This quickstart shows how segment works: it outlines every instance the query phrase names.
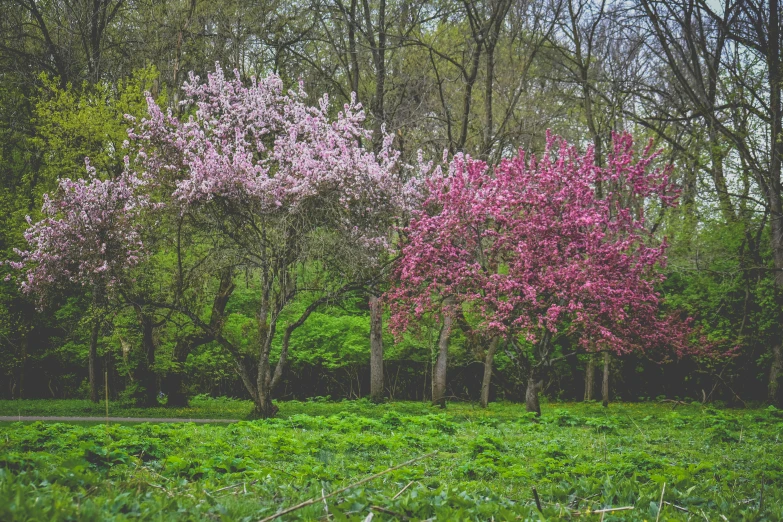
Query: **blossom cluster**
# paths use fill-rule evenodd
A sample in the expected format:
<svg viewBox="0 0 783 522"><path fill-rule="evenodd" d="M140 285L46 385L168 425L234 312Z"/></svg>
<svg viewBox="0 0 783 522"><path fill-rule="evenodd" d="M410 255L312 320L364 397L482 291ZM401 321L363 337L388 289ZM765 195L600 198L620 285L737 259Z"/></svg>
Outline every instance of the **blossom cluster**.
<svg viewBox="0 0 783 522"><path fill-rule="evenodd" d="M129 270L142 260L144 250L138 220L144 211L150 208L149 200L142 189L146 183L126 171L116 179L100 180L87 160L87 178L75 180L64 178L59 181L58 191L51 195L45 195L42 210L44 217L35 223L28 217L30 225L24 236L31 248L27 250L15 250L20 260L7 262L11 267L25 272L19 286L25 294L33 294L43 300L49 289L67 282L109 290L127 278Z"/></svg>
<svg viewBox="0 0 783 522"><path fill-rule="evenodd" d="M43 296L51 288L68 281L107 291L126 281L129 271L143 259L142 222L154 209L182 213L203 209L221 223L208 229L208 233L233 227L238 220L252 228L260 221L278 229L268 235L284 237L281 261L294 262L293 253L304 249L301 243L309 232L338 232L342 244L359 245L367 259L377 259L377 254L388 247L392 221L407 208L410 193L398 178L398 153L392 147L392 136L384 135L377 152L363 146L372 143L372 133L363 128L364 112L354 97L332 118L327 95L315 106L308 106L303 88L285 93L280 77L252 78L247 85L235 71L233 78L227 77L219 66L203 81L192 73L183 88L182 119L163 109L147 94L148 115L140 121L126 114L130 123L125 172L116 179L100 180L88 160L86 180L61 179L57 194L45 198L42 221L32 223L25 236L31 249L17 252L19 259L8 264L25 274L20 284L23 292Z"/></svg>
<svg viewBox="0 0 783 522"><path fill-rule="evenodd" d="M403 234L406 239L396 273L396 283L386 297L392 311L391 328L399 334L409 327L410 320L426 313L438 314L444 297L450 296L477 317L478 327L493 335L515 336L537 344L547 332L552 335L565 328L576 334L587 350L608 349L620 353L657 346L673 346L679 351L686 349L687 325L671 318L659 318L660 297L654 285L663 279L658 269L665 264L666 242L655 242L645 226L644 206L654 198L660 206L676 205L677 193L669 179L669 170L651 168L656 156L648 147L639 155L635 154L631 135L616 135L606 167L597 166L591 149L583 155L560 138L548 134L545 152L539 158L521 152L490 169L485 163L464 155L455 156L444 171L428 180L428 196Z"/></svg>
<svg viewBox="0 0 783 522"><path fill-rule="evenodd" d="M235 71L234 78L227 78L219 67L204 82L192 74L184 86L184 105L191 115L182 120L162 111L152 98L148 98L149 116L131 136L142 148L139 158L146 178L156 183L171 183L174 197L184 209L206 204L216 199L251 208L255 215L277 216L309 213L310 218L323 217L323 209L332 209L329 224L361 237L366 243L387 244L388 226L379 216L396 215L404 205L405 192L395 173L399 154L392 147L392 136L386 135L377 154L362 145L371 142L371 132L363 129L364 113L354 96L332 119L329 115L329 99L325 94L316 106L308 106L301 83L298 90L285 92L280 77L252 78L247 85Z"/></svg>

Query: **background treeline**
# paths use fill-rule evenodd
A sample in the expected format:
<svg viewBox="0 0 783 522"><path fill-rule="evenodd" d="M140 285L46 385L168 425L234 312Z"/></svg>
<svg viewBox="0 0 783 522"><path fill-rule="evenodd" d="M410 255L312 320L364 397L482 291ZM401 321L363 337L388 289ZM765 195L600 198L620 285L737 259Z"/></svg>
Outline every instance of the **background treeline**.
<svg viewBox="0 0 783 522"><path fill-rule="evenodd" d="M462 151L492 162L521 148L540 151L548 128L583 148L594 145L598 163L604 161L613 131L630 130L640 142L653 137L674 169L682 193L680 208L664 214L654 229L671 244L663 292L667 307L691 314L711 342L736 354L732 358L659 362L653 357L588 355L563 359L549 376L544 392L559 399L598 398L602 368L615 396L631 400L662 395L742 403L749 400L780 401L782 368L781 319L783 308L783 210L780 167L783 160L783 64L779 0L666 0L599 1L589 0L336 0L250 1L0 0L0 259L14 259L14 248L25 248L26 216L39 217L43 195L56 188L58 177L84 178L86 155L101 176L116 176L122 169L128 115L141 117L146 113L145 90L177 112L181 85L190 70L203 77L217 63L246 77L276 73L290 87L301 81L313 100L326 91L337 108L355 92L366 109L369 128L391 132L404 159L412 162L420 149L433 158ZM149 404L159 392L169 395L204 393L243 396L246 392L230 358L214 340L197 335L189 318L129 295L123 305L97 314L88 288L76 287L62 292L41 312L9 281L0 283L0 398L89 397L88 360L92 346L94 374L108 373L111 396ZM370 296L358 292L318 308L291 336L290 364L275 393L281 398L360 397L370 392ZM241 346L257 329L258 278L250 271L219 274L201 273L196 262L190 269L189 308L205 321L220 321L225 335ZM397 343L384 331L385 394L396 399L428 399L440 325L433 322ZM459 327L451 339L447 395L474 401L480 394L485 346ZM521 366L499 347L491 397L524 398ZM150 266L141 294L164 302L178 260L162 254ZM296 318L311 304L304 300L287 313Z"/></svg>

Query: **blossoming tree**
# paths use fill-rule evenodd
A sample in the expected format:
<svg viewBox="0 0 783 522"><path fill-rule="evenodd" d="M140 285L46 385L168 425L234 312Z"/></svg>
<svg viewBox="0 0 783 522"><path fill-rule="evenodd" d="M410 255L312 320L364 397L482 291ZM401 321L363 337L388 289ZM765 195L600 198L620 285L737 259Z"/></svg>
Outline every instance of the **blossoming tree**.
<svg viewBox="0 0 783 522"><path fill-rule="evenodd" d="M657 269L665 263L666 242L656 242L645 226L644 212L646 204L675 205L677 196L669 181L668 171L650 168L655 156L648 145L641 155L635 155L631 136L615 135L614 148L605 168L596 165L591 151L581 155L561 139L548 135L546 149L539 159L521 153L490 170L485 163L460 154L451 160L448 171L429 180L429 197L403 234L406 240L396 274L396 284L386 296L392 310L391 327L398 333L408 328L411 320L427 313L442 314L450 326L456 307L468 310L488 339L500 335L529 358L529 375L526 396L528 410L539 413L538 392L543 371L552 363L556 339L562 335L576 335L585 350L611 350L618 353L668 346L680 352L687 348L687 326L669 318L659 318L660 297L653 286L663 278Z"/></svg>
<svg viewBox="0 0 783 522"><path fill-rule="evenodd" d="M226 78L219 67L203 81L192 75L185 85L183 105L190 115L182 120L163 112L150 97L149 115L130 136L138 151L133 166L139 177L155 185L164 196L222 243L224 263L247 268L257 274L260 287L255 345L251 353L217 332L209 332L234 358L240 376L255 404L255 415L265 418L276 413L270 395L281 375L291 334L318 306L358 288L374 266L380 252L387 248L389 225L404 204L404 188L395 175L397 156L391 149L391 137L386 137L377 154L361 145L370 142L371 134L362 128L364 113L354 100L331 118L326 95L316 107L308 105L303 90L284 92L281 80L275 76L243 83L239 77ZM291 302L309 295L312 299L299 318L286 325L282 337L282 353L274 371L270 358L280 316ZM206 330L210 327L191 314L193 320Z"/></svg>
<svg viewBox="0 0 783 522"><path fill-rule="evenodd" d="M50 196L45 194L42 210L43 219L30 225L24 236L30 245L30 250L15 250L21 259L8 264L24 273L19 284L23 292L36 298L40 305L44 304L54 289L74 284L87 287L92 294L93 308L96 313L91 332L88 361L91 400L97 401L96 376L97 345L102 319L98 313L115 291L130 283L133 276L132 269L138 265L144 256L144 247L139 229L139 220L151 204L143 190L145 183L127 172L115 179L101 180L87 161L87 179L72 180L67 178L60 179L58 190Z"/></svg>

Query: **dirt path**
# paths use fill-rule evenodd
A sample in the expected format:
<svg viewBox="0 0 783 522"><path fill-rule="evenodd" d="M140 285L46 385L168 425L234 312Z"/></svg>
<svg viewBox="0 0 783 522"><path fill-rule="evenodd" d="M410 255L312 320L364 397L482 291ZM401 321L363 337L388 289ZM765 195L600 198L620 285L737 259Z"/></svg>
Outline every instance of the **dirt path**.
<svg viewBox="0 0 783 522"><path fill-rule="evenodd" d="M239 421L236 419L198 419L176 418L155 418L133 417L109 417L108 422L113 423L148 422L157 423L195 423L199 424L218 423L234 423ZM107 417L79 417L57 416L0 416L0 422L30 422L34 421L51 422L106 422Z"/></svg>

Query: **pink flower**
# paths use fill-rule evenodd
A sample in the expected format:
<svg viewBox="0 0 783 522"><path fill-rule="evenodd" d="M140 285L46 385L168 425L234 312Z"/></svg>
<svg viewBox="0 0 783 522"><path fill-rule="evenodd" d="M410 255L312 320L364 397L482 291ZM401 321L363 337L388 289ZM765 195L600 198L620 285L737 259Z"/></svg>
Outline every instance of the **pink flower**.
<svg viewBox="0 0 783 522"><path fill-rule="evenodd" d="M648 199L656 198L662 205L676 205L676 193L669 181L668 168L655 169L651 166L656 157L649 147L639 156L634 151L630 134L616 135L606 168L595 165L592 150L582 156L563 140L548 133L546 150L541 157L527 156L523 151L493 167L464 155L455 155L444 171L435 171L428 177L424 202L402 234L405 239L395 273L395 283L386 296L392 311L390 324L397 335L410 325L409 316L418 318L427 313L439 314L441 296L451 296L468 308L482 330L491 335L512 335L536 344L544 335L564 331L580 336L586 345L611 349L619 353L662 347L685 351L689 329L676 321L659 317L660 298L653 285L663 278L657 271L665 262L666 243L658 244L645 228L643 218L630 207L643 208ZM601 196L595 191L598 185L613 188Z"/></svg>

